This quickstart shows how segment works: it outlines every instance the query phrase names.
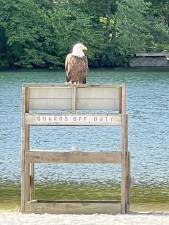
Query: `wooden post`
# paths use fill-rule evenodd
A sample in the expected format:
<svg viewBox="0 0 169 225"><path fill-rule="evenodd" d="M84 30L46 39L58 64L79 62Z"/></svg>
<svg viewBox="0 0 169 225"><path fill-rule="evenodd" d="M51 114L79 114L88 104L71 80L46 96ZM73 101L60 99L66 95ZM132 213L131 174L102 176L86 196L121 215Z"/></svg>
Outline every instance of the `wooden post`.
<svg viewBox="0 0 169 225"><path fill-rule="evenodd" d="M30 129L30 125L27 125L25 122L25 113L28 113L29 111L29 91L28 87L23 87L23 92L22 117L22 160L21 185L21 211L24 212L25 212L25 203L30 200L30 166L27 160L25 155L29 150L29 143Z"/></svg>
<svg viewBox="0 0 169 225"><path fill-rule="evenodd" d="M130 169L131 169L130 166L130 154L128 151L128 161L127 159L128 167L128 175L127 179L128 185L128 196L127 197L128 199L127 212L130 210L130 190L131 182Z"/></svg>
<svg viewBox="0 0 169 225"><path fill-rule="evenodd" d="M34 185L35 187L34 182L34 163L30 163L30 200L33 200L35 198L35 194Z"/></svg>
<svg viewBox="0 0 169 225"><path fill-rule="evenodd" d="M72 113L76 113L76 86L72 86Z"/></svg>
<svg viewBox="0 0 169 225"><path fill-rule="evenodd" d="M119 112L121 115L122 111L122 87L119 87Z"/></svg>
<svg viewBox="0 0 169 225"><path fill-rule="evenodd" d="M122 114L122 173L121 190L121 207L122 205L121 212L124 214L128 212L128 207L129 185L128 187L129 183L128 181L129 177L129 172L128 157L128 115L124 114L123 116Z"/></svg>
<svg viewBox="0 0 169 225"><path fill-rule="evenodd" d="M126 114L126 85L124 84L122 84L121 91L121 103L122 101L121 105L122 104L121 108L121 112L122 114Z"/></svg>

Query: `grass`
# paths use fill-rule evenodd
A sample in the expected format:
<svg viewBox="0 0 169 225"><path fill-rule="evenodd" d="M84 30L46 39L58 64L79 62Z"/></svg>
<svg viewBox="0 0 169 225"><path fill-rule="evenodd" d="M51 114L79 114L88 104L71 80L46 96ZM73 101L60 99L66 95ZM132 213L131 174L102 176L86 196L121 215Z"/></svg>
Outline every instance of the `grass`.
<svg viewBox="0 0 169 225"><path fill-rule="evenodd" d="M0 210L7 210L14 211L19 209L20 207L20 186L18 184L10 183L1 183L0 186Z"/></svg>
<svg viewBox="0 0 169 225"><path fill-rule="evenodd" d="M52 200L112 200L120 200L120 184L91 184L63 183L61 184L42 184L36 185L35 195L35 199ZM169 187L151 186L134 186L131 190L131 211L169 211ZM20 208L20 187L18 184L8 183L4 183L0 185L0 210L18 211Z"/></svg>

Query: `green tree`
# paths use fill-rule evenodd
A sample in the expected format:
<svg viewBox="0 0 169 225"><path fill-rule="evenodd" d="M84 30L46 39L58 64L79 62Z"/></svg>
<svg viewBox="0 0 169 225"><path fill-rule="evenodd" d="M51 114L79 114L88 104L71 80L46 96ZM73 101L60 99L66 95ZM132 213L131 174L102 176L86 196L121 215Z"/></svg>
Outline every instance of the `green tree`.
<svg viewBox="0 0 169 225"><path fill-rule="evenodd" d="M102 65L114 66L127 65L130 56L138 52L143 51L153 50L157 47L158 43L166 43L168 40L168 31L164 20L162 17L158 18L154 17L150 10L151 4L142 0L121 0L116 2L116 8L115 12L110 10L106 16L100 17L100 22L102 25L104 31L103 33L105 37L105 49L102 56ZM110 5L111 0L109 3L109 8L111 8Z"/></svg>
<svg viewBox="0 0 169 225"><path fill-rule="evenodd" d="M5 35L7 39L7 47L10 51L12 58L12 60L10 56L10 65L29 67L44 66L46 60L52 60L51 55L46 51L48 47L51 37L51 33L50 31L52 28L49 22L48 17L44 10L39 8L37 4L33 0L25 1L26 0L21 1L1 0L0 2L2 6L0 10L0 22L1 26L5 31Z"/></svg>
<svg viewBox="0 0 169 225"><path fill-rule="evenodd" d="M164 17L165 19L165 21L169 28L169 0L149 0L152 4L151 10L152 9L153 11L155 16L158 17Z"/></svg>
<svg viewBox="0 0 169 225"><path fill-rule="evenodd" d="M8 64L7 55L9 58L9 53L7 48L6 45L7 40L5 34L4 29L0 28L0 68L7 67L9 67L9 62Z"/></svg>
<svg viewBox="0 0 169 225"><path fill-rule="evenodd" d="M71 46L77 42L82 42L88 46L88 56L90 66L98 67L105 66L118 66L127 65L128 59L132 54L141 51L154 51L169 50L168 6L168 1L160 0L158 5L158 0L151 0L152 4L147 0L104 0L106 1L75 0L0 0L0 67L4 66L31 67L45 67L54 68L63 67L65 57Z"/></svg>
<svg viewBox="0 0 169 225"><path fill-rule="evenodd" d="M152 22L152 26L150 28L154 38L154 46L153 46L156 51L166 50L169 51L169 0L151 0L152 4L150 8L151 12L151 13L153 16Z"/></svg>
<svg viewBox="0 0 169 225"><path fill-rule="evenodd" d="M13 0L0 0L1 7L0 12L0 27L5 31L5 35L7 48L10 48L10 53L12 57L8 56L10 60L10 65L22 67L61 67L64 63L64 58L70 46L77 41L87 42L92 44L96 38L94 38L98 35L92 32L92 25L89 17L88 17L79 9L69 4L62 3L54 4L52 8L48 7L51 5L40 4L38 1L30 0L18 0L14 2ZM88 55L92 55L92 52Z"/></svg>

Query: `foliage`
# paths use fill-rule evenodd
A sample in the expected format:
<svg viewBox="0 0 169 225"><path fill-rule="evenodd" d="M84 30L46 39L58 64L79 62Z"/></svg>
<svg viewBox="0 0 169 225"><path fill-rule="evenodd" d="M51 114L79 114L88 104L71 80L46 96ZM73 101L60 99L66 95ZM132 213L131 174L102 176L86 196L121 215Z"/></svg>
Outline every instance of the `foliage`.
<svg viewBox="0 0 169 225"><path fill-rule="evenodd" d="M151 0L152 4L150 8L151 12L151 13L154 17L151 18L152 24L152 25L150 28L152 33L155 40L154 48L156 51L160 51L164 50L169 51L169 0Z"/></svg>
<svg viewBox="0 0 169 225"><path fill-rule="evenodd" d="M59 11L57 5L51 9L44 6L40 7L34 0L20 0L13 2L13 0L0 0L2 7L0 10L0 24L4 31L4 37L7 39L6 46L9 50L8 58L10 59L10 65L25 67L56 67L63 66L63 55L65 56L69 47L75 42L80 41L91 43L95 40L95 34L92 35L92 24L90 24L90 18L86 17L78 8L74 8L69 4L59 4Z"/></svg>
<svg viewBox="0 0 169 225"><path fill-rule="evenodd" d="M122 64L126 64L128 60L128 56L140 51L144 51L146 47L147 43L151 43L153 38L149 30L149 22L146 17L149 4L144 2L144 0L124 0L116 2L116 10L115 14L110 15L109 17L101 18L100 22L104 24L103 28L107 30L107 43L106 47L109 46L109 51L105 61L109 61L111 66L118 66ZM111 61L113 57L114 61Z"/></svg>
<svg viewBox="0 0 169 225"><path fill-rule="evenodd" d="M54 68L63 67L65 56L73 44L80 41L87 45L89 50L88 52L89 64L91 67L110 66L120 66L127 65L128 59L131 55L139 51L165 50L169 49L169 30L168 26L169 22L168 7L167 1L161 1L151 0L152 4L147 1L141 0L118 0L120 1L110 0L103 1L75 0L64 0L60 1L46 0L0 0L0 67L21 67L34 68L41 67Z"/></svg>

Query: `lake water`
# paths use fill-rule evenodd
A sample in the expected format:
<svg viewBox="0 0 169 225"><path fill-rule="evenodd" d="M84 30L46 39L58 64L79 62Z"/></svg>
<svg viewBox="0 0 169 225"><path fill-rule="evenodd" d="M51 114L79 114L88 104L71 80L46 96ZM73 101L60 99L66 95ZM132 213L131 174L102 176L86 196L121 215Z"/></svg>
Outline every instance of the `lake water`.
<svg viewBox="0 0 169 225"><path fill-rule="evenodd" d="M169 71L140 71L126 70L122 71L116 70L91 70L88 77L88 83L118 83L125 82L127 85L127 104L129 116L129 148L132 158L132 174L135 184L158 185L169 186L169 180L169 123ZM23 83L38 83L49 82L60 83L64 82L64 72L48 72L50 71L36 72L0 72L0 183L10 181L20 183L21 133L21 88ZM78 147L83 150L93 151L97 150L104 151L110 151L119 148L119 129L111 127L42 127L35 127L31 129L31 144L32 148L44 148L66 150ZM51 165L53 164L46 165L36 165L36 180L39 182L55 181L60 182L78 181L79 182L106 182L119 181L120 174L120 170L119 166L105 165Z"/></svg>

